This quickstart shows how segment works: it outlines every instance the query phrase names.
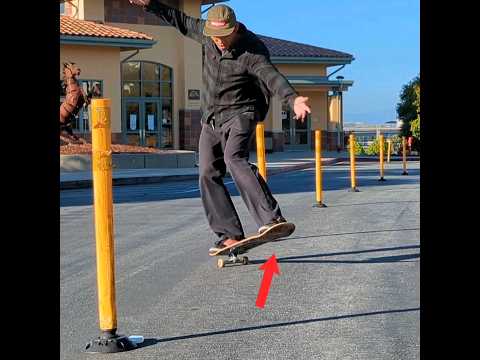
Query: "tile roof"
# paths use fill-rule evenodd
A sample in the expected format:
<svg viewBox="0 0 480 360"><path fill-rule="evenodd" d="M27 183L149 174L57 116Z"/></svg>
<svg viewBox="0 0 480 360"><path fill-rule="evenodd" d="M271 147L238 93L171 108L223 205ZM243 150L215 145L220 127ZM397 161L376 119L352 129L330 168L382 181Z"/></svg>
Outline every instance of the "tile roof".
<svg viewBox="0 0 480 360"><path fill-rule="evenodd" d="M257 34L257 35L265 44L269 50L272 57L317 57L338 58L353 59L352 55L347 53L300 43L269 37Z"/></svg>
<svg viewBox="0 0 480 360"><path fill-rule="evenodd" d="M151 36L138 32L102 24L92 21L81 20L68 16L60 15L60 35L86 36L108 38L122 38L129 39L150 40L154 40Z"/></svg>

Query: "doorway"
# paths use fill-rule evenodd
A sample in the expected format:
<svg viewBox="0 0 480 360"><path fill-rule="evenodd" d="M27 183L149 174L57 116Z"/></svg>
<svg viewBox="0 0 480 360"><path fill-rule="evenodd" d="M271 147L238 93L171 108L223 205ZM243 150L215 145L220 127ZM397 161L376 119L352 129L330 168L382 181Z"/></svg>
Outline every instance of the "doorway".
<svg viewBox="0 0 480 360"><path fill-rule="evenodd" d="M309 150L311 141L310 130L311 123L310 114L308 114L306 119L302 122L293 118L294 113L290 109L288 106L282 106L282 129L284 136L284 149L288 151L289 150Z"/></svg>
<svg viewBox="0 0 480 360"><path fill-rule="evenodd" d="M159 100L128 100L124 102L124 108L125 130L128 144L140 146L161 147L162 131L162 126L159 126L159 116L161 108L161 104Z"/></svg>

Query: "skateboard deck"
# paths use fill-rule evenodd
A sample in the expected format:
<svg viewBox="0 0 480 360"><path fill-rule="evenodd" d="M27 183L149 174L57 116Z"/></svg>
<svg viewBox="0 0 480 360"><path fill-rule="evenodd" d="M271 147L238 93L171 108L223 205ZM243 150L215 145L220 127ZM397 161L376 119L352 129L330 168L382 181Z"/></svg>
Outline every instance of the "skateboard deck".
<svg viewBox="0 0 480 360"><path fill-rule="evenodd" d="M218 250L214 252L209 253L210 256L229 256L228 262L233 263L239 263L248 264L248 258L244 256L241 260L237 256L238 254L242 254L253 248L261 245L270 242L289 236L294 232L295 228L294 224L286 222L284 223L277 224L262 233L253 235L235 244ZM225 262L221 259L219 259L216 265L220 268L224 266Z"/></svg>

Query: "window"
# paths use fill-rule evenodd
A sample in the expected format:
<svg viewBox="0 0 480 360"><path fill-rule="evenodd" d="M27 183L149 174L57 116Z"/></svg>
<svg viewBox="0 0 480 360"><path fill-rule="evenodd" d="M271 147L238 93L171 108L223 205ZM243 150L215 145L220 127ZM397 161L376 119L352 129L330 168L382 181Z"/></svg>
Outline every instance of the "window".
<svg viewBox="0 0 480 360"><path fill-rule="evenodd" d="M62 1L60 4L60 13L61 15L65 15L65 5Z"/></svg>
<svg viewBox="0 0 480 360"><path fill-rule="evenodd" d="M103 82L100 80L80 80L84 93L88 96L90 96L93 98L101 98L103 95Z"/></svg>
<svg viewBox="0 0 480 360"><path fill-rule="evenodd" d="M90 117L91 111L89 106L87 112L84 106L79 111L72 123L72 128L75 132L84 133L90 131ZM84 93L92 98L101 98L103 95L103 81L99 80L79 79L80 86L82 87ZM62 104L66 97L66 88L63 80L60 80L60 104Z"/></svg>

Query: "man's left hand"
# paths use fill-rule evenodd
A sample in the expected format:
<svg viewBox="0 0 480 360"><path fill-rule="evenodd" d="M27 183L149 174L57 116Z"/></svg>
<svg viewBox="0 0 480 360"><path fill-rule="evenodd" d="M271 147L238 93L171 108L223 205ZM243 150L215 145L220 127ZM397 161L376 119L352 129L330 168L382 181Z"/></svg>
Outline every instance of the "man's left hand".
<svg viewBox="0 0 480 360"><path fill-rule="evenodd" d="M307 97L297 96L294 102L294 111L297 119L301 119L302 124L307 116L307 112L308 114L312 113L310 107L305 103L307 102L309 98Z"/></svg>

